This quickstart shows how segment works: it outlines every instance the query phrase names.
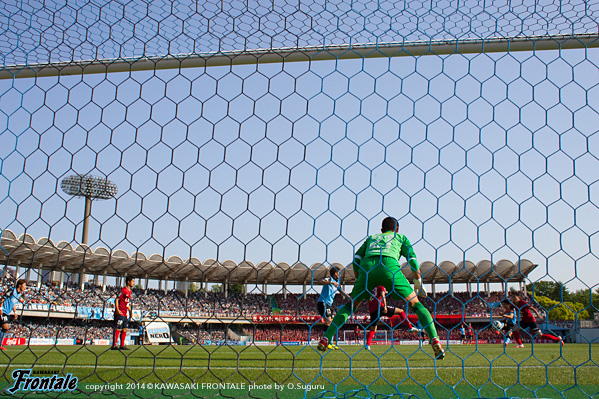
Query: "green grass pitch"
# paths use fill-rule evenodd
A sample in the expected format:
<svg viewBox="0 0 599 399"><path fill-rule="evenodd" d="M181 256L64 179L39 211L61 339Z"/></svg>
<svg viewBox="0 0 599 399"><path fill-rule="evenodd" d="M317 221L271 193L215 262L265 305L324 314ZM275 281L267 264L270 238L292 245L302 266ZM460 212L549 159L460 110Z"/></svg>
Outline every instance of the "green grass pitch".
<svg viewBox="0 0 599 399"><path fill-rule="evenodd" d="M44 397L80 397L105 398L114 396L161 397L301 398L306 397L373 397L378 394L408 397L402 394L413 394L419 397L446 398L503 397L582 398L599 397L599 345L569 344L562 348L554 344L529 344L521 350L510 345L505 349L500 345L456 345L448 348L446 359L434 362L430 347L374 345L371 353L358 346L341 346L341 350L330 350L323 356L313 347L289 346L138 346L127 352L111 351L107 346L10 347L0 354L2 373L0 384L4 390L13 385L12 371L19 368L31 369L36 376L65 375L69 373L78 378L77 390L71 393L45 393ZM39 393L20 391L11 397L40 397Z"/></svg>

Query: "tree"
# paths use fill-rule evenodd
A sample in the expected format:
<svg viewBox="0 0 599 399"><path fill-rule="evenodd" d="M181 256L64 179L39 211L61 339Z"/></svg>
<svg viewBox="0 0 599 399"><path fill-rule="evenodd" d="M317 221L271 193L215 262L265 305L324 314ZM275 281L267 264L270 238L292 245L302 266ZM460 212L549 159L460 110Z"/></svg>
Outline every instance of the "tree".
<svg viewBox="0 0 599 399"><path fill-rule="evenodd" d="M592 319L593 313L599 312L599 289L594 293L591 292L591 289L584 289L578 290L571 295L572 302L576 302L581 303L584 307L589 313Z"/></svg>
<svg viewBox="0 0 599 399"><path fill-rule="evenodd" d="M539 296L535 295L534 299L546 310L548 311L548 320L574 320L575 318L582 319L586 319L590 318L588 311L583 309L585 308L583 304L571 302L560 302L544 296Z"/></svg>
<svg viewBox="0 0 599 399"><path fill-rule="evenodd" d="M571 299L576 302L582 303L585 307L589 305L591 301L590 302L591 294L590 289L581 289L583 290L578 290L571 294Z"/></svg>
<svg viewBox="0 0 599 399"><path fill-rule="evenodd" d="M535 296L543 296L555 301L559 302L572 301L571 295L568 289L562 282L546 281L538 281L531 284L527 285L527 290L534 293Z"/></svg>
<svg viewBox="0 0 599 399"><path fill-rule="evenodd" d="M244 288L244 284L230 284L229 286L228 284L228 289L229 293L243 293ZM209 292L213 292L217 293L224 292L223 289L223 285L221 284L213 284Z"/></svg>
<svg viewBox="0 0 599 399"><path fill-rule="evenodd" d="M564 303L560 305L565 307L570 310L575 314L578 319L587 319L591 318L589 312L586 310L582 310L586 307L582 304L577 302L564 302Z"/></svg>
<svg viewBox="0 0 599 399"><path fill-rule="evenodd" d="M234 293L243 293L244 291L244 285L242 284L230 284L229 287L229 292Z"/></svg>
<svg viewBox="0 0 599 399"><path fill-rule="evenodd" d="M189 286L189 290L191 293L195 293L202 292L203 290L202 286L198 283L191 283Z"/></svg>

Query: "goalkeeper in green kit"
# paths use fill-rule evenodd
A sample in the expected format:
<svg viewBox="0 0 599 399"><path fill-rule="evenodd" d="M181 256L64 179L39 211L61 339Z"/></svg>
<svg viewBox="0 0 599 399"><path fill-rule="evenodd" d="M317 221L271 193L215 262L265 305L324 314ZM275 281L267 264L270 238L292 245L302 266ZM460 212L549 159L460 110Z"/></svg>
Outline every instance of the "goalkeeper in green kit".
<svg viewBox="0 0 599 399"><path fill-rule="evenodd" d="M418 262L409 240L403 235L398 233L399 226L397 220L391 217L386 217L382 223L382 233L369 236L355 254L353 264L356 280L350 296L353 300L339 309L318 345L318 350L325 351L332 338L351 315L352 308L358 308L361 301L370 299L372 291L378 285L383 285L393 298L406 300L417 316L420 323L428 335L436 359L443 359L445 355L430 313L418 300L418 296L426 296L422 283ZM399 259L402 255L406 258L413 273L414 291L401 270Z"/></svg>

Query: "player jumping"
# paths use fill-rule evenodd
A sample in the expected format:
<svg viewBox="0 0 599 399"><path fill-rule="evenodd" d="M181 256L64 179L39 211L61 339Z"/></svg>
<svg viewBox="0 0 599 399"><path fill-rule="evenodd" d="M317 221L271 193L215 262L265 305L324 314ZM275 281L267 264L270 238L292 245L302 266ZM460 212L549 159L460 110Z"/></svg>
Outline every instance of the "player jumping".
<svg viewBox="0 0 599 399"><path fill-rule="evenodd" d="M24 303L22 296L26 289L27 281L23 279L19 279L16 284L15 288L9 290L4 294L0 300L0 308L2 309L0 339L0 350L7 350L2 345L5 335L9 330L10 314L14 311L14 320L17 320L16 305L19 302Z"/></svg>
<svg viewBox="0 0 599 399"><path fill-rule="evenodd" d="M125 341L129 320L129 316L132 316L132 309L130 303L132 293L132 289L135 285L135 281L133 277L129 276L126 279L125 287L122 288L120 296L115 300L114 321L114 327L113 344L110 350L129 350L129 348L125 346ZM120 334L121 343L120 348L116 345Z"/></svg>
<svg viewBox="0 0 599 399"><path fill-rule="evenodd" d="M391 318L391 327L393 328L399 325L404 326L412 332L419 332L418 328L414 327L407 318L405 313L401 308L397 308L393 306L387 305L386 296L386 290L384 286L380 285L375 287L372 294L372 298L368 301L368 306L370 314L370 322L366 339L365 348L369 350L373 339L376 333L380 317L387 317Z"/></svg>
<svg viewBox="0 0 599 399"><path fill-rule="evenodd" d="M443 359L445 355L432 318L428 310L418 301L418 295L425 296L426 294L424 290L417 260L409 240L403 235L398 233L398 221L391 217L386 217L382 223L382 234L370 235L354 255L354 271L357 277L351 295L352 300L339 309L331 324L318 344L318 349L324 352L339 329L362 301L370 298L370 293L376 286L383 285L394 299L405 299L412 308L428 335L436 358ZM399 259L402 255L407 259L413 273L414 291L400 269Z"/></svg>
<svg viewBox="0 0 599 399"><path fill-rule="evenodd" d="M502 328L496 332L504 335L503 344L505 346L509 343L511 338L513 334L513 331L516 327L516 318L514 309L511 307L511 303L508 299L504 299L501 303L504 311L502 315L503 318L502 323Z"/></svg>
<svg viewBox="0 0 599 399"><path fill-rule="evenodd" d="M515 348L523 348L524 346L520 337L519 331L529 330L532 335L532 339L536 338L541 339L547 339L560 344L562 347L564 344L563 339L552 334L542 334L535 318L532 313L535 313L538 318L542 318L542 317L538 310L522 299L522 298L518 293L512 295L512 301L510 304L509 308L514 310L519 313L520 318L519 325L513 330L513 335L518 344Z"/></svg>

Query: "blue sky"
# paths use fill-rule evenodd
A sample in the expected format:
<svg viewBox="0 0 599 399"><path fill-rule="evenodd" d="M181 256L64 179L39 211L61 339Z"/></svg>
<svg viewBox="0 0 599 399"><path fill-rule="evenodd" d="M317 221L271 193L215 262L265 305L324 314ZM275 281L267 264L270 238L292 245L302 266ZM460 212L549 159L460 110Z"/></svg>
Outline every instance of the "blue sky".
<svg viewBox="0 0 599 399"><path fill-rule="evenodd" d="M595 49L408 57L250 65L0 81L0 142L2 209L0 227L38 237L75 242L80 239L83 201L61 193L59 180L75 172L106 176L120 187L116 200L94 202L90 232L90 246L205 259L292 262L349 262L355 247L369 234L376 233L385 214L400 217L401 229L413 243L420 261L527 259L539 264L532 280L551 278L567 282L572 288L598 287L599 275L596 270L598 174L599 52ZM88 38L75 46L75 31L47 52L24 39L43 24L43 18L20 22L27 12L14 13L6 21L23 27L19 38L5 30L4 63L58 61L70 57L155 55L165 50L163 40L149 34L145 48L137 46L142 30L152 31L152 22L142 18L134 35L123 41L115 27L131 23L114 19L112 40L99 42L111 3L97 24L83 11L57 7L57 15L77 15L76 32L89 21ZM415 1L400 11L389 3L371 12L396 16L388 29L374 30L379 40L414 40L519 33L511 24L499 29L482 12L469 11L470 22L486 18L475 30L447 24L443 36L428 19L432 14ZM196 52L238 48L240 36L229 32L216 41L206 38L229 25L214 15L215 29L191 42L176 32L176 22L165 22L170 54L188 51L194 42ZM372 41L364 22L352 29L351 16L371 11L337 10L344 29L297 31L301 44ZM588 17L580 18L578 24L560 24L549 2L531 20L545 14L554 16L543 28L531 24L526 33L589 28ZM247 46L263 47L270 36L272 46L285 45L283 33L267 36L265 30L248 35ZM314 3L309 13L314 22L328 13L334 3L326 2L327 7ZM422 27L402 36L396 26L419 20ZM287 10L264 11L262 20L273 21ZM513 18L507 9L502 18L528 27L527 17ZM456 11L443 14L446 22L456 18ZM454 2L436 4L448 11ZM138 6L130 5L133 20ZM200 15L189 10L192 20Z"/></svg>

